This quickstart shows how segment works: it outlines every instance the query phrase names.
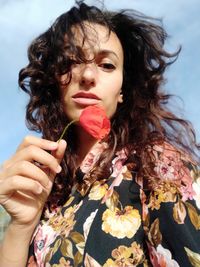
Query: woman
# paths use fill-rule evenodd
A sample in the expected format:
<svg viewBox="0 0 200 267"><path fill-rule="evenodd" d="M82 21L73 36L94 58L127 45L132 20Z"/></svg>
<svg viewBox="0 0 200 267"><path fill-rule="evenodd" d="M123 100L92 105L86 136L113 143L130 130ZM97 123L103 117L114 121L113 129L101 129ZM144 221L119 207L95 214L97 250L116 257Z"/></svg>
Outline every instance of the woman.
<svg viewBox="0 0 200 267"><path fill-rule="evenodd" d="M12 217L1 246L0 267L33 266L178 266L199 266L200 262L200 200L199 196L198 161L199 147L195 140L195 135L189 123L175 116L167 107L169 96L162 91L165 70L176 58L179 52L172 54L165 51L163 47L167 35L162 27L156 24L153 20L135 12L127 11L116 13L101 10L80 3L57 19L51 28L34 40L29 49L29 64L19 73L19 85L31 97L27 109L27 118L30 128L42 132L43 138L27 136L19 146L14 156L3 165L0 177L0 202ZM103 108L111 122L111 130L108 136L99 141L87 132L78 121L82 113L89 106ZM72 121L77 121L69 127L62 140L60 140L64 127Z"/></svg>

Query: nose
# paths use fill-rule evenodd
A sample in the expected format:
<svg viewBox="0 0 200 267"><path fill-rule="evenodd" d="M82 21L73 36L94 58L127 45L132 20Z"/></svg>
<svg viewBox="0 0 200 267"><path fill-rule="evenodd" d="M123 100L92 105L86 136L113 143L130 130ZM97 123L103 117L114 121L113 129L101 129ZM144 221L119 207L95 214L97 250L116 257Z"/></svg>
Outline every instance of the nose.
<svg viewBox="0 0 200 267"><path fill-rule="evenodd" d="M94 63L86 63L88 64L84 64L82 71L80 75L80 85L85 86L95 86L97 77L97 71L96 67Z"/></svg>

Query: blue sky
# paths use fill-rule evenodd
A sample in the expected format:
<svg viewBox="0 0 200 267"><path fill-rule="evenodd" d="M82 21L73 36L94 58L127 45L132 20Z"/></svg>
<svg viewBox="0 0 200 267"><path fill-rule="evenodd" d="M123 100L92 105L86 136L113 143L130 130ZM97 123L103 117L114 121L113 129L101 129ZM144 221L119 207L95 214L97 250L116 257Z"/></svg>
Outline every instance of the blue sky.
<svg viewBox="0 0 200 267"><path fill-rule="evenodd" d="M26 54L27 47L34 38L49 27L56 17L67 10L75 2L68 0L0 0L0 126L0 164L12 155L25 135L34 133L30 132L26 129L24 116L27 99L26 95L19 90L17 83L18 75L18 71L27 63ZM200 96L200 63L200 21L199 17L200 9L200 0L162 0L125 0L121 1L115 0L109 1L105 0L105 6L112 9L131 8L141 11L149 15L162 18L165 27L170 36L166 46L172 51L182 44L182 51L177 62L167 71L166 76L169 82L164 86L169 92L179 96L183 99L184 104L180 102L180 106L184 109L184 116L193 123L197 132L198 140L200 140L200 108L199 104ZM99 1L86 1L86 3L96 3Z"/></svg>

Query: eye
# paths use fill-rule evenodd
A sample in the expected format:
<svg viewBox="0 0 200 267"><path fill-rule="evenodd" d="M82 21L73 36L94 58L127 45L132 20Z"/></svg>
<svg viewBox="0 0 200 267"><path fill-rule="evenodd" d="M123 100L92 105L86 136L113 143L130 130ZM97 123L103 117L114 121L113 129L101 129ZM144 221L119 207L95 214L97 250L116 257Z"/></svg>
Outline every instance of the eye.
<svg viewBox="0 0 200 267"><path fill-rule="evenodd" d="M103 63L103 62L98 65L103 69L106 70L110 71L108 70L112 70L116 69L115 65L111 63L105 63L107 62Z"/></svg>
<svg viewBox="0 0 200 267"><path fill-rule="evenodd" d="M82 63L75 59L70 59L71 66L72 65L77 65Z"/></svg>
<svg viewBox="0 0 200 267"><path fill-rule="evenodd" d="M70 59L70 62L71 70L74 70L79 69L82 63L82 62L79 61L75 59Z"/></svg>

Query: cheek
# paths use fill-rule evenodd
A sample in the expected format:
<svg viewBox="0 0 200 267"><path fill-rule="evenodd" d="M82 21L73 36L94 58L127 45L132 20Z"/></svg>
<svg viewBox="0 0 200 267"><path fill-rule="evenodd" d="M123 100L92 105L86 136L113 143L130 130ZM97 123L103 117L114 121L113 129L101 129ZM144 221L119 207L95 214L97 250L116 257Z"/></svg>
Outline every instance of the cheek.
<svg viewBox="0 0 200 267"><path fill-rule="evenodd" d="M63 108L63 110L68 119L72 120L71 119L71 108L72 110L70 99L70 85L65 86L61 87L60 88L61 94L60 92L61 97L61 101Z"/></svg>
<svg viewBox="0 0 200 267"><path fill-rule="evenodd" d="M115 82L112 82L110 85L106 94L107 94L107 97L105 99L105 106L108 117L111 118L114 114L116 110L117 106L120 101L119 102L121 89L122 87L122 83L123 79L118 76L115 80Z"/></svg>
<svg viewBox="0 0 200 267"><path fill-rule="evenodd" d="M67 74L64 74L60 76L59 76L58 80L61 88L66 87L69 83L71 79L71 77L70 73L65 73Z"/></svg>
<svg viewBox="0 0 200 267"><path fill-rule="evenodd" d="M116 100L118 100L119 96L120 95L123 81L123 79L122 75L120 75L115 78L117 79L114 79L114 83L113 81L110 86L112 97Z"/></svg>

